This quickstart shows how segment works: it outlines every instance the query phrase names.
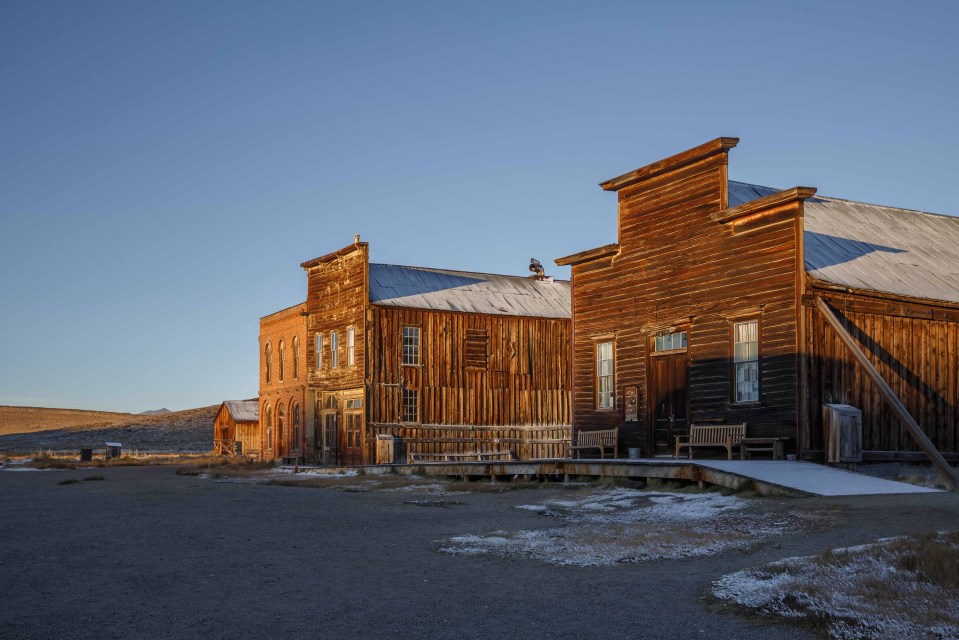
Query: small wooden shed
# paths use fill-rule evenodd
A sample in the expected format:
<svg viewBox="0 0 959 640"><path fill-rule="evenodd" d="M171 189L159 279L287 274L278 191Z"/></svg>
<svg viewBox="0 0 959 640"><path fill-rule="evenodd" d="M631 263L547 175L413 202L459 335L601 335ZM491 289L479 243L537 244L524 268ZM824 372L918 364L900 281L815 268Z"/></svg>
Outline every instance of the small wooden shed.
<svg viewBox="0 0 959 640"><path fill-rule="evenodd" d="M238 455L257 456L259 452L259 425L258 400L244 400L242 401L224 401L214 419L214 455Z"/></svg>

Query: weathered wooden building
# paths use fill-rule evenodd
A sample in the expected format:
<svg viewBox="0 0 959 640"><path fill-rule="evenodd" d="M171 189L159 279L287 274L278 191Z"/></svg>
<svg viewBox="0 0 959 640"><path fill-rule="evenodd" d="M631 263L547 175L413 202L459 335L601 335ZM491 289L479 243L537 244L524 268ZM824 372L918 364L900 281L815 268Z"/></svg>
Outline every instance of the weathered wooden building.
<svg viewBox="0 0 959 640"><path fill-rule="evenodd" d="M956 460L959 445L959 219L818 196L812 188L773 189L727 180L727 155L738 139L720 138L600 184L618 195L618 242L555 260L560 265L572 265L574 430L620 427L624 445L641 447L645 454L670 454L675 435L686 432L691 421L746 422L749 436L784 437L807 459L823 459L823 404L847 403L863 411L863 445L866 459L905 458L918 448L896 413L885 408L882 390L855 357L858 350L882 376L937 449ZM856 343L847 347L825 316L834 313Z"/></svg>
<svg viewBox="0 0 959 640"><path fill-rule="evenodd" d="M305 305L301 303L261 318L259 342L260 360L260 458L266 461L285 458L294 460L306 458L307 440L306 417L306 387L307 371Z"/></svg>
<svg viewBox="0 0 959 640"><path fill-rule="evenodd" d="M569 283L542 276L521 277L370 263L368 244L357 239L353 244L300 265L307 273L307 298L300 319L304 344L306 423L312 426L303 432L300 451L307 461L332 464L374 463L376 435L387 434L403 438L408 452L421 459L518 457L525 458L563 456L570 434ZM265 411L265 399L261 397L261 416Z"/></svg>
<svg viewBox="0 0 959 640"><path fill-rule="evenodd" d="M260 430L257 399L243 401L227 401L223 402L214 419L214 455L241 455L259 457L262 445Z"/></svg>

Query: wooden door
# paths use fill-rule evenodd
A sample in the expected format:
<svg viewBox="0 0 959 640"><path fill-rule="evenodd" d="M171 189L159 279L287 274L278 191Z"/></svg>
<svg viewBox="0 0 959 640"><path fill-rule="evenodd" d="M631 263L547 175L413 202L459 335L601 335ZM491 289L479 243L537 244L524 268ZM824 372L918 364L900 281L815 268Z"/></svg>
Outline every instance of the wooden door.
<svg viewBox="0 0 959 640"><path fill-rule="evenodd" d="M337 464L340 462L338 458L339 414L335 411L328 411L323 414L324 422L322 436L322 449L321 458L323 464Z"/></svg>
<svg viewBox="0 0 959 640"><path fill-rule="evenodd" d="M363 463L362 448L362 412L347 412L345 415L345 421L343 455L343 463L347 465L358 465Z"/></svg>
<svg viewBox="0 0 959 640"><path fill-rule="evenodd" d="M648 384L650 439L650 450L656 455L672 454L675 449L675 435L688 434L688 360L686 352L649 357Z"/></svg>

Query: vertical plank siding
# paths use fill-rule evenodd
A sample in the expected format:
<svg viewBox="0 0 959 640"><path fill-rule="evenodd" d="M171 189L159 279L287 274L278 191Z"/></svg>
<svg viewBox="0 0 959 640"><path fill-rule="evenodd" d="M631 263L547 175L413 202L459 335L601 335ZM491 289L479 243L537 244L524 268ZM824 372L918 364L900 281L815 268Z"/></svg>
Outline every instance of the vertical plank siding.
<svg viewBox="0 0 959 640"><path fill-rule="evenodd" d="M688 331L690 419L697 420L720 418L749 424L749 435L795 437L798 415L797 298L801 204L794 201L737 223L722 224L709 217L726 207L726 153L715 154L619 191L619 253L573 264L573 319L574 423L576 431L620 427L623 446L651 446L648 423L647 344L651 336L680 330ZM761 402L741 406L732 402L731 357L731 322L738 318L760 320ZM615 410L596 409L594 344L607 338L615 341ZM640 409L638 422L625 422L623 388L637 386Z"/></svg>
<svg viewBox="0 0 959 640"><path fill-rule="evenodd" d="M839 314L846 327L887 383L938 450L945 453L959 453L959 351L959 310L943 310L930 305L880 300L869 296L812 290L810 294L823 296ZM804 338L802 387L809 407L809 419L801 432L801 446L812 457L818 457L823 448L823 428L821 411L811 411L826 403L847 403L863 410L863 447L864 451L883 452L914 451L919 449L893 413L886 409L875 385L864 375L848 350L812 303L811 295L806 297L802 308L807 334Z"/></svg>
<svg viewBox="0 0 959 640"><path fill-rule="evenodd" d="M419 425L471 425L476 427L558 425L570 425L570 393L568 388L570 324L567 319L481 315L416 309L372 306L367 329L371 352L368 400L370 423L399 423L402 387L419 390ZM420 327L421 361L417 366L402 366L402 330L404 326ZM467 335L485 332L489 337L487 367L467 366Z"/></svg>

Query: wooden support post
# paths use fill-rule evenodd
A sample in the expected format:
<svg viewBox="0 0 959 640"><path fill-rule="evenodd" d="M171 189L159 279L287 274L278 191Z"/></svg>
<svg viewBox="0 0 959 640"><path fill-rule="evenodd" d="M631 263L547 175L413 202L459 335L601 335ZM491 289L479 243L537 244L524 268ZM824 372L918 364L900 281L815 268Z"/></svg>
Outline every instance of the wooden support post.
<svg viewBox="0 0 959 640"><path fill-rule="evenodd" d="M959 475L948 463L912 417L906 408L864 353L833 310L822 298L817 296L815 301L818 308L865 372L876 386L890 407L898 416L916 442L954 492L959 488Z"/></svg>

